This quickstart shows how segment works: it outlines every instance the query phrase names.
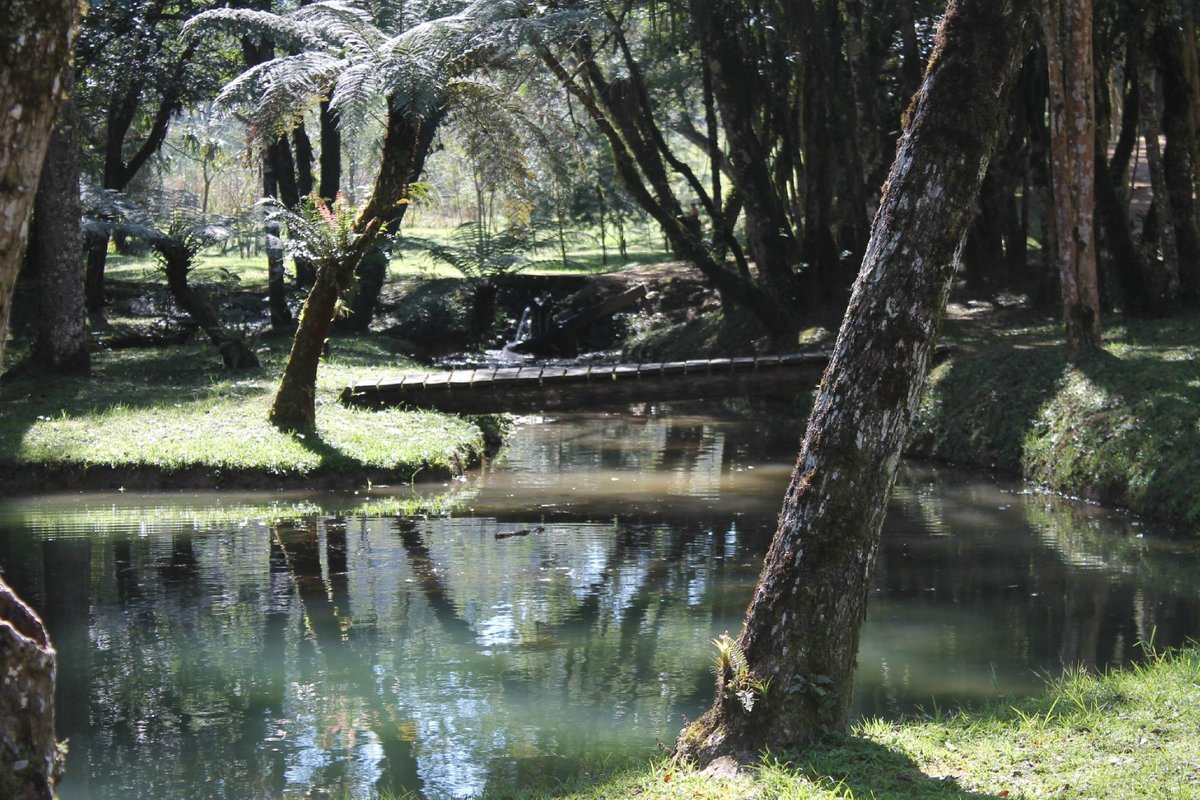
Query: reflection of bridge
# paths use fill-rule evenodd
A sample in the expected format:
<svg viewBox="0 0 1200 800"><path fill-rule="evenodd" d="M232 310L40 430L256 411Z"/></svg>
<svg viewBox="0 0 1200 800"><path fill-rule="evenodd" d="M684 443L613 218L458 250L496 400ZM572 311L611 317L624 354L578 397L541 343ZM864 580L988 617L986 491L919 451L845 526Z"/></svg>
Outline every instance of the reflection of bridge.
<svg viewBox="0 0 1200 800"><path fill-rule="evenodd" d="M638 402L705 399L766 394L789 395L814 389L830 359L826 351L775 356L715 359L654 363L555 367L549 366L497 367L412 374L384 378L375 382L353 383L341 392L341 401L347 404L370 407L409 406L461 413L488 413L506 411L567 410L606 405L625 405Z"/></svg>

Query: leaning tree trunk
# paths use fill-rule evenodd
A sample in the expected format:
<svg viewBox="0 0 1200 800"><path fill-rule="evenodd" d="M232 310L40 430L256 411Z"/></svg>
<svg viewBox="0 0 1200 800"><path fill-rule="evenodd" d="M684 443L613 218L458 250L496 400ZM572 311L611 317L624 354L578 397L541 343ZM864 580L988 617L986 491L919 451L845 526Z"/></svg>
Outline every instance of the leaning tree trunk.
<svg viewBox="0 0 1200 800"><path fill-rule="evenodd" d="M36 244L39 305L37 337L32 351L35 368L61 373L88 375L90 371L90 355L88 347L84 290L82 216L79 188L79 170L77 118L73 101L69 100L62 105L58 124L51 136L35 204L33 234ZM73 85L73 79L68 79L68 86Z"/></svg>
<svg viewBox="0 0 1200 800"><path fill-rule="evenodd" d="M51 800L54 796L54 788L62 774L64 751L56 741L54 705L56 655L43 624L36 614L0 578L0 666L5 677L0 687L0 797L16 800Z"/></svg>
<svg viewBox="0 0 1200 800"><path fill-rule="evenodd" d="M1095 212L1095 108L1092 47L1092 0L1043 0L1043 22L1047 50L1050 94L1051 167L1056 219L1059 274L1068 353L1073 354L1101 347L1100 308L1096 255Z"/></svg>
<svg viewBox="0 0 1200 800"><path fill-rule="evenodd" d="M220 354L225 368L238 370L256 368L261 365L255 354L242 339L226 330L210 300L204 293L192 287L188 278L194 253L181 244L169 238L162 238L152 243L162 258L168 282L168 288L174 301L203 330Z"/></svg>
<svg viewBox="0 0 1200 800"><path fill-rule="evenodd" d="M952 0L945 15L922 90L897 153L850 303L813 411L776 531L739 640L726 644L727 661L713 708L679 735L676 753L706 763L723 756L755 760L762 749L806 747L825 731L843 730L847 726L856 656L887 501L895 479L900 453L917 407L984 169L1007 115L1007 86L1016 68L1034 0Z"/></svg>
<svg viewBox="0 0 1200 800"><path fill-rule="evenodd" d="M356 271L365 254L378 249L375 240L380 230L379 219L371 219L365 223L363 232L349 253L342 259L318 264L315 281L301 311L291 351L269 413L269 419L277 428L287 431L307 431L315 428L315 402L316 380L319 362L336 313L338 301L347 291L353 282Z"/></svg>
<svg viewBox="0 0 1200 800"><path fill-rule="evenodd" d="M60 94L65 87L74 21L75 0L8 0L0 6L0 110L0 177L0 361L2 365L13 293L28 229L28 222Z"/></svg>
<svg viewBox="0 0 1200 800"><path fill-rule="evenodd" d="M440 106L424 119L400 108L393 108L389 97L389 108L378 173L370 198L356 221L356 228L361 232L377 220L386 230L394 232L401 222L407 208L410 185L419 178L431 149L436 131L445 113L445 106ZM381 242L371 236L372 248L358 260L356 279L349 314L339 326L351 331L362 332L368 330L378 304L386 278L389 258Z"/></svg>

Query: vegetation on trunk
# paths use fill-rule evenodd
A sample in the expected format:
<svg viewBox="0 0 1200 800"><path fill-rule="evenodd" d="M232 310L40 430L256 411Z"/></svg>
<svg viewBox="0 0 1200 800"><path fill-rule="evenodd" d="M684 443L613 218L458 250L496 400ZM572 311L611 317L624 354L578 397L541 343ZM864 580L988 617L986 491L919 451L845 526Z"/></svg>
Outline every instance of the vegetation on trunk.
<svg viewBox="0 0 1200 800"><path fill-rule="evenodd" d="M703 717L683 730L676 745L676 754L705 763L724 757L753 758L765 747L803 747L827 731L843 731L847 723L856 655L884 513L902 448L920 399L941 320L984 171L1007 111L1007 87L1022 55L1033 2L998 4L985 0L959 0L950 4L920 93L897 154L845 320L815 404L777 529L740 636L726 646L746 663L733 675L734 691L724 691Z"/></svg>

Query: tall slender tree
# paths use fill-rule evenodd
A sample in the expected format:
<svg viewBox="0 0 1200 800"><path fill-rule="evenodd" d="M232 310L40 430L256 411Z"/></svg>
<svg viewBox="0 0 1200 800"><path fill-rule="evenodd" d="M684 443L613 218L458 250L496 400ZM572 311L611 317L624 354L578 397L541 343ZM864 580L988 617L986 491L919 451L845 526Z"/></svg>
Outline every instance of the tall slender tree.
<svg viewBox="0 0 1200 800"><path fill-rule="evenodd" d="M1050 93L1051 147L1051 171L1055 201L1057 257L1068 352L1073 354L1101 347L1099 286L1097 277L1095 215L1095 110L1092 32L1093 9L1091 0L1044 0L1042 17L1047 51Z"/></svg>
<svg viewBox="0 0 1200 800"><path fill-rule="evenodd" d="M924 82L896 155L846 315L816 401L775 534L739 638L722 642L716 703L704 716L683 730L675 752L704 763L720 758L755 759L763 748L804 747L826 731L844 729L848 721L855 661L887 500L893 486L902 447L918 404L983 173L1006 115L1008 86L1029 36L1035 0L952 0L947 9Z"/></svg>
<svg viewBox="0 0 1200 800"><path fill-rule="evenodd" d="M90 371L90 357L86 326L81 218L78 119L73 100L67 99L60 108L58 122L50 138L45 163L39 182L31 239L31 251L36 262L39 313L31 366L52 372L86 374ZM67 86L73 86L73 74L68 74Z"/></svg>

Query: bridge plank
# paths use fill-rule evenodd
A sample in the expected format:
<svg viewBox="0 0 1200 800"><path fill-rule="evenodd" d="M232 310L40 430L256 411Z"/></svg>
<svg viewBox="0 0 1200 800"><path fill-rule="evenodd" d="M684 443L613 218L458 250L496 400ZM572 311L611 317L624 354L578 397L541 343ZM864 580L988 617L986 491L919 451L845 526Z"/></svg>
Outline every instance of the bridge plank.
<svg viewBox="0 0 1200 800"><path fill-rule="evenodd" d="M686 400L756 394L777 394L785 397L815 388L829 359L826 353L802 353L783 356L745 357L648 363L560 366L527 365L406 374L386 377L374 382L354 382L341 393L342 403L374 407L404 406L436 408L456 413L486 413L505 411L569 410L600 405L621 405L649 401Z"/></svg>

